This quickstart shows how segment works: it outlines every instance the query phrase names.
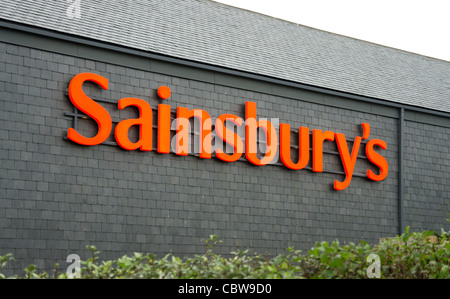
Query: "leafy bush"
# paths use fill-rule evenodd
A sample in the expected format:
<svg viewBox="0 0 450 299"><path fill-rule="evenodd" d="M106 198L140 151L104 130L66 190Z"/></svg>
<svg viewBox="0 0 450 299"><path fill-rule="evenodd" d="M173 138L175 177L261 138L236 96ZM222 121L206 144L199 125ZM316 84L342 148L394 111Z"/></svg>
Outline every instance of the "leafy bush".
<svg viewBox="0 0 450 299"><path fill-rule="evenodd" d="M374 254L379 257L380 278L406 279L404 278L423 279L427 278L438 279L450 278L449 267L450 247L449 234L443 231L439 234L430 231L415 233L410 233L407 228L404 234L395 238L385 240L379 244L372 246L363 241L358 244L350 243L342 245L337 241L331 242L319 242L305 254L292 248L288 248L287 253L270 258L259 255L248 256L248 251L240 251L232 252L231 257L226 258L214 253L214 249L220 242L215 235L210 236L205 242L207 249L205 254L183 259L169 254L159 259L151 254L144 255L136 252L133 256L124 256L116 260L105 261L99 262L99 253L94 246L88 246L92 254L91 258L81 262L80 278L87 279L109 279L113 278L140 279L293 279L302 278L306 279L319 278L331 279L342 278L347 279L362 278L368 278L368 268L373 264L368 257ZM51 277L45 272L37 273L37 266L31 265L26 268L24 277L14 276L8 278L53 278L64 279L70 277L65 273L58 273L57 268ZM12 255L0 256L0 278L6 278L1 272L1 268L8 262L13 259Z"/></svg>
<svg viewBox="0 0 450 299"><path fill-rule="evenodd" d="M410 233L408 227L404 234L392 239L388 239L372 247L364 241L357 245L352 243L342 246L336 241L330 244L326 242L319 243L309 251L310 255L305 257L305 261L303 269L303 276L310 278L367 278L367 269L369 265L367 262L367 257L372 254L376 254L380 259L380 278L404 279L409 278L415 279L434 278L450 278L449 268L450 246L449 237L448 233L442 231L440 235L430 231L415 233Z"/></svg>

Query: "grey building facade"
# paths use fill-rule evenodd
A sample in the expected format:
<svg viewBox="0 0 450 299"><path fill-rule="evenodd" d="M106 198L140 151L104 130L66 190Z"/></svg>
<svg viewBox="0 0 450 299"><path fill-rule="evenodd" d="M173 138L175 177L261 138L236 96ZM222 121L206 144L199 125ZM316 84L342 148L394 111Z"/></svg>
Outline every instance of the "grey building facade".
<svg viewBox="0 0 450 299"><path fill-rule="evenodd" d="M66 1L2 1L0 19L0 255L12 252L17 260L9 266L17 272L31 263L48 270L57 262L63 267L69 253L88 259L87 245L95 245L106 259L137 252L186 256L204 252L202 240L215 233L223 242L217 251L225 254L237 249L272 255L284 252L290 246L307 251L316 241L378 242L379 238L396 236L408 225L413 230L448 230L450 147L450 66L447 62L331 34L204 0L183 1L140 1L124 4L119 1L81 1L81 16L68 18ZM363 136L362 123L370 123L370 135L361 145L350 185L340 192L333 188L333 181L344 181L345 172L336 141L323 141L323 172L312 172L312 153L307 166L300 170L288 169L280 162L257 167L244 158L229 164L216 158L203 159L194 154L184 156L158 153L156 149L158 130L158 104L170 105L175 119L177 107L206 110L214 119L227 112L245 119L245 103L256 102L258 119L275 119L292 126L292 161L298 160L298 127L309 127L312 145L312 130L332 131L346 135L350 152L356 136ZM68 128L75 128L84 136L94 136L98 130L96 122L75 108L68 95L68 85L80 73L95 73L110 80L106 91L93 82L84 83L84 92L108 111L115 123L138 116L135 108L118 109L118 99L131 97L145 100L153 109L153 151L123 150L114 140L113 133L103 145L83 146L67 139ZM366 170L377 171L363 149L372 138L386 141L387 149L378 151L390 165L387 177L381 181L368 180ZM169 99L161 100L157 93L159 86L169 86L172 92ZM140 133L135 127L130 134L136 136Z"/></svg>

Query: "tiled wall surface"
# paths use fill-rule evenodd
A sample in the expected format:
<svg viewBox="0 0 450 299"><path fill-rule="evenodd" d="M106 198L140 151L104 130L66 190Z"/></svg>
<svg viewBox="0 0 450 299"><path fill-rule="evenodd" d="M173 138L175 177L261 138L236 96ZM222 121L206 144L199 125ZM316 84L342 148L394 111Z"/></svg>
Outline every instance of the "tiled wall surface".
<svg viewBox="0 0 450 299"><path fill-rule="evenodd" d="M150 72L8 44L0 42L0 232L0 255L12 252L16 259L10 269L20 270L32 263L49 270L57 261L64 269L66 257L74 252L84 259L89 257L86 245L96 245L103 258L116 258L135 251L163 255L170 252L180 257L205 252L203 240L214 233L224 242L215 250L225 254L237 249L266 254L281 254L290 246L307 251L316 241L339 239L344 242L365 240L376 244L378 238L397 235L398 220L398 120L394 118L309 102L301 98L289 98ZM339 156L326 153L323 168L333 172L315 173L307 169L294 171L280 165L255 166L247 161L226 163L214 158L205 160L191 154L185 157L155 152L126 151L115 145L81 146L65 139L68 128L73 127L73 106L66 94L70 80L81 72L93 72L109 79L109 89L103 90L94 84L86 84L84 91L90 96L115 101L125 97L136 97L146 100L154 109L161 102L156 95L156 88L165 84L172 89L172 97L164 102L170 106L205 109L213 118L225 113L232 113L245 118L245 101L256 101L258 117L279 120L296 128L300 126L342 133L350 140L362 134L361 123L366 121L371 127L370 138L383 139L389 147L382 153L389 163L389 175L383 182L374 182L362 177L354 177L349 187L343 191L334 191L332 185L334 180L343 180L342 167ZM417 229L438 229L445 224L449 165L448 140L449 128L406 122L405 224ZM119 111L116 104L101 103L116 121L137 117L133 107ZM89 120L78 119L78 129L87 135L96 133L96 124ZM355 173L363 174L370 167L367 159L360 158L357 163ZM325 150L338 151L335 142L326 142Z"/></svg>
<svg viewBox="0 0 450 299"><path fill-rule="evenodd" d="M419 230L426 230L428 229L438 231L442 228L449 230L449 223L444 220L450 217L450 187L449 182L450 160L449 142L450 128L436 126L414 122L406 122L405 143L405 204L404 204L406 224L410 223L412 228Z"/></svg>

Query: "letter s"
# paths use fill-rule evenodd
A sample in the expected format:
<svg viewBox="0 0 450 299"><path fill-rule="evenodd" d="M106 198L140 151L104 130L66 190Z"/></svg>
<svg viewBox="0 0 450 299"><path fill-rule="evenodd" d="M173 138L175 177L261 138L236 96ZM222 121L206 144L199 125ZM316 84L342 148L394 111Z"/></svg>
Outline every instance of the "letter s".
<svg viewBox="0 0 450 299"><path fill-rule="evenodd" d="M384 151L387 147L386 142L383 141L378 139L373 139L368 142L366 146L366 154L369 160L374 164L380 168L380 174L376 175L372 170L367 170L367 175L369 179L376 181L381 181L385 179L388 173L388 164L385 158L379 154L373 149L374 145L380 146Z"/></svg>
<svg viewBox="0 0 450 299"><path fill-rule="evenodd" d="M71 81L69 85L69 96L72 103L81 111L85 113L94 119L98 125L98 133L93 137L89 138L81 135L75 129L71 128L68 129L68 138L73 141L80 144L89 146L101 144L103 142L107 139L111 132L112 126L112 121L108 112L100 105L86 95L82 90L82 86L85 81L92 81L98 84L105 90L108 88L108 79L92 73L82 73L75 76Z"/></svg>
<svg viewBox="0 0 450 299"><path fill-rule="evenodd" d="M232 114L223 114L216 119L215 126L215 130L220 139L221 139L232 146L234 150L234 154L228 154L224 152L221 148L216 148L216 156L221 160L227 162L233 162L238 160L242 155L244 146L241 137L233 131L229 129L224 125L225 121L229 121L237 126L241 126L243 122L242 118L239 117Z"/></svg>

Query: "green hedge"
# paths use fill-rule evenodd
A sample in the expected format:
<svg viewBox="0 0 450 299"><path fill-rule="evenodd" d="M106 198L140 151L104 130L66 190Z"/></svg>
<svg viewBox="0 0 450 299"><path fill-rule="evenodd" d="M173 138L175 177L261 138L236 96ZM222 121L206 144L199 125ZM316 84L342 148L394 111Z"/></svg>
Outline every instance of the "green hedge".
<svg viewBox="0 0 450 299"><path fill-rule="evenodd" d="M345 278L343 279L368 278L368 272L374 274L375 278L402 279L441 279L450 278L449 267L450 248L449 233L444 231L439 234L431 231L412 233L408 229L401 235L372 246L365 242L341 244L337 241L318 243L305 254L290 247L286 253L270 258L260 255L249 255L247 251L232 252L231 257L226 258L214 253L214 249L220 242L214 234L205 240L206 250L205 254L183 259L169 254L162 258L157 258L151 254L144 255L136 252L133 256L124 256L116 260L100 261L99 253L94 246L88 246L92 254L91 258L81 262L80 278L87 279L133 278L146 279L303 279L323 278L328 279ZM36 266L32 265L26 268L24 276L17 276L5 277L1 272L1 267L13 259L12 255L0 256L0 278L56 278L60 279L71 278L65 273L60 273L56 264L54 273L38 272ZM379 263L379 276L375 275L378 261Z"/></svg>

